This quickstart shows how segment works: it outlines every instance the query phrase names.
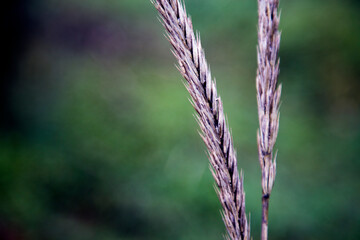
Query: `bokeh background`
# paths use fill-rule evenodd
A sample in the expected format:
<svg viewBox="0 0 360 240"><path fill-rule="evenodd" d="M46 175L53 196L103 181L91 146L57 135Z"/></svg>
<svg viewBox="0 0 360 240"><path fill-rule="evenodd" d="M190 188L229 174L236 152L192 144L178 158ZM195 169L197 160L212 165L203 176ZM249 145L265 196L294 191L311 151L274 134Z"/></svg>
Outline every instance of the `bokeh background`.
<svg viewBox="0 0 360 240"><path fill-rule="evenodd" d="M2 18L3 27L0 102L0 239L9 240L68 240L203 239L222 239L225 230L220 215L220 205L214 190L204 146L197 132L198 128L180 75L174 66L175 61L154 8L148 0L14 0L4 3ZM356 0L282 0L281 5L282 13L281 72L279 81L283 83L280 129L278 140L278 173L270 204L270 239L360 239L360 163L359 159L360 151L360 3ZM257 5L255 0L186 0L186 6L196 29L201 32L202 41L231 126L238 155L238 165L244 170L247 211L251 213L252 236L259 240L261 207L260 169L257 158L256 131L258 127L255 90L257 28Z"/></svg>

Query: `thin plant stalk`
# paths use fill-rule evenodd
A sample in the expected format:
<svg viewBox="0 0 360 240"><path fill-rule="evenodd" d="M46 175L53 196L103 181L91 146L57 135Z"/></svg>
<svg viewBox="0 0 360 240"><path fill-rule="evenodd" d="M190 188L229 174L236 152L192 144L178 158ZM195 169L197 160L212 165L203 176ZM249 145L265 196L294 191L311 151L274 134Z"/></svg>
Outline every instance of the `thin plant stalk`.
<svg viewBox="0 0 360 240"><path fill-rule="evenodd" d="M222 215L228 234L227 238L234 240L246 240L250 239L250 227L247 220L245 212L245 195L243 187L243 177L239 175L237 164L236 153L234 149L232 137L226 123L227 123L223 110L223 105L221 100L217 93L215 81L212 78L201 44L199 34L195 36L191 20L187 15L183 4L177 0L152 0L152 2L160 14L163 25L167 32L168 39L173 47L173 53L179 64L178 69L186 81L185 85L191 97L191 102L197 113L196 118L201 129L201 135L206 145L211 166L211 170L217 186L216 190L222 206Z"/></svg>
<svg viewBox="0 0 360 240"><path fill-rule="evenodd" d="M259 123L259 128L257 138L259 158L262 174L262 217L261 240L268 240L268 219L269 201L276 174L276 153L274 157L273 150L278 133L279 121L279 106L281 91L281 85L277 86L277 80L279 72L279 61L278 56L280 44L280 33L278 29L280 18L278 14L279 0L258 0L258 46L257 50L258 66L256 82Z"/></svg>

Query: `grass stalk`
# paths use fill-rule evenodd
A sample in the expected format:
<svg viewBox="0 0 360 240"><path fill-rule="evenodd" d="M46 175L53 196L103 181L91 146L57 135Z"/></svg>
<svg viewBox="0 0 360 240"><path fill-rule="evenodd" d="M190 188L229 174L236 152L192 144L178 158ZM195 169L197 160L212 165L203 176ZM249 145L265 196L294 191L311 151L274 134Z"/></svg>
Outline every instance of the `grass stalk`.
<svg viewBox="0 0 360 240"><path fill-rule="evenodd" d="M201 129L201 136L205 143L208 151L209 159L211 166L211 171L216 183L218 196L222 205L222 215L228 234L227 238L234 240L246 240L250 239L250 227L247 220L245 210L245 195L243 187L243 177L239 175L236 155L231 134L227 126L227 122L224 114L222 101L218 95L215 82L212 78L201 44L199 34L195 36L191 20L187 15L183 4L177 0L151 0L158 11L162 20L163 25L167 32L167 36L173 48L173 53L179 64L178 69L186 81L185 85L191 97L192 104L196 111L196 118Z"/></svg>
<svg viewBox="0 0 360 240"><path fill-rule="evenodd" d="M281 91L281 85L277 86L277 82L279 71L279 61L278 56L280 44L280 33L278 29L280 18L278 14L279 0L258 0L258 46L257 50L258 66L256 82L259 123L259 127L257 139L260 165L262 173L262 217L261 240L268 240L268 219L269 201L276 174L276 155L272 154L278 133L279 121L279 106Z"/></svg>

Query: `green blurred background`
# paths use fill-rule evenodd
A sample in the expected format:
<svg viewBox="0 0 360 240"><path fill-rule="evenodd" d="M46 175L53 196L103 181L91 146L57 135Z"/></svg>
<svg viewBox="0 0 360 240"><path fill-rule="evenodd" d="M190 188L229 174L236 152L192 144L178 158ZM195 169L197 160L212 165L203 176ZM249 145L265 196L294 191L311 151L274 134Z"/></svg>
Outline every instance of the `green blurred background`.
<svg viewBox="0 0 360 240"><path fill-rule="evenodd" d="M0 92L0 238L6 240L67 239L71 240L200 239L222 239L225 230L220 215L220 205L214 190L204 146L197 132L198 128L180 75L174 66L175 61L154 8L148 0L41 0L13 0L4 5L2 18L4 34L2 48L3 58ZM360 3L356 0L281 0L281 72L279 81L283 83L280 128L278 140L278 173L270 204L269 229L270 239L360 239L360 163L359 159L360 151ZM258 126L255 90L257 27L257 5L255 0L186 0L187 9L193 20L194 27L201 32L202 41L228 117L238 155L238 166L244 170L247 211L251 213L252 234L255 240L260 238L261 199L260 170L257 158L256 131Z"/></svg>

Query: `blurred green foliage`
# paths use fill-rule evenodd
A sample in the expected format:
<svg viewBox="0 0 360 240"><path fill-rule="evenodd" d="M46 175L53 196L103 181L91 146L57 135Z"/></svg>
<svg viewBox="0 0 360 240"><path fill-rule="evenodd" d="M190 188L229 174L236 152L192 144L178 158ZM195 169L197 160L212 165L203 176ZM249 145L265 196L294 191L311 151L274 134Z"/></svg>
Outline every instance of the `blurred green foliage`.
<svg viewBox="0 0 360 240"><path fill-rule="evenodd" d="M198 126L192 116L194 112L187 99L188 95L177 71L160 23L156 19L157 13L149 1L120 0L102 1L95 0L49 1L32 0L22 4L23 12L31 21L25 25L29 29L23 50L14 63L6 89L8 101L7 108L13 116L2 114L0 146L0 239L102 239L221 239L225 231L219 211L220 205L214 190L203 143L197 133ZM272 239L360 239L360 212L359 207L360 171L360 98L359 92L360 60L360 6L357 1L286 0L281 2L281 72L279 81L283 83L280 129L278 140L278 175L271 199L269 233ZM258 240L260 233L260 170L257 158L256 133L258 123L255 94L257 5L255 0L187 0L186 4L195 28L201 32L202 40L228 116L238 154L238 165L244 170L247 211L251 213L252 236Z"/></svg>

